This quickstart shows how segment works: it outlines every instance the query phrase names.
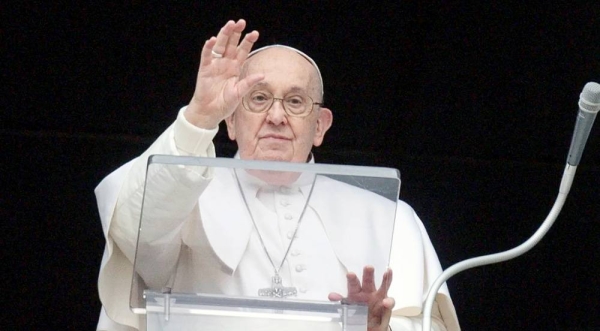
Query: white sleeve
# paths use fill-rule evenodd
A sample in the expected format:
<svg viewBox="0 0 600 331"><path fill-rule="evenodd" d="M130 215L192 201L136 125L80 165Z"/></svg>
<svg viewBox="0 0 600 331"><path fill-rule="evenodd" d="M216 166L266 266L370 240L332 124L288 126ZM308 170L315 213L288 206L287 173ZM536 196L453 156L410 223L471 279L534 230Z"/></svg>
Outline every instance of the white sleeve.
<svg viewBox="0 0 600 331"><path fill-rule="evenodd" d="M410 328L406 329L411 331L410 325L416 325L414 330L420 330L424 302L430 287L442 272L441 266L430 239L422 222L411 207L402 201L398 201L389 267L394 271L394 279L390 288L389 295L397 301L393 314L395 323L401 323L396 326L401 330L402 324ZM437 294L435 300L438 324L445 327L439 330L458 331L460 328L456 314L447 286L444 284ZM436 319L431 319L434 325ZM399 316L406 317L398 319Z"/></svg>
<svg viewBox="0 0 600 331"><path fill-rule="evenodd" d="M119 168L104 179L98 186L95 191L106 242L106 246L99 274L99 295L109 321L101 318L101 324L125 325L137 329L140 323L139 318L129 310L129 300L138 226L142 202L148 156L156 154L179 155L190 155L214 157L215 153L212 141L218 129L206 130L195 127L185 120L183 107L176 120L142 155ZM189 213L197 203L199 197L213 175L207 170L170 167L168 172L164 168L151 173L148 180L155 186L160 186L165 188L146 197L155 201L169 201L160 206L167 208L164 213L152 220L158 225L154 231L165 234L162 240L175 242L178 236L177 232L181 227ZM178 252L178 245L170 245L171 249L165 251L161 258L167 259Z"/></svg>
<svg viewBox="0 0 600 331"><path fill-rule="evenodd" d="M155 154L180 155L190 155L214 157L214 149L212 140L217 130L206 130L195 127L188 122L183 115L184 108L179 113L176 122L160 136L152 146L133 162L131 168L123 180L109 230L109 234L129 260L133 262L142 203L142 199L146 199L144 207L147 212L149 206L155 207L156 211L145 213L144 220L154 233L144 233L144 237L150 239L156 239L155 244L163 246L168 242L177 242L179 233L184 221L197 203L199 197L213 175L208 171L197 167L153 166L146 177L148 157ZM174 251L161 253L164 260L177 261L174 255L179 253ZM145 186L151 189L144 191ZM170 244L166 247L176 247Z"/></svg>
<svg viewBox="0 0 600 331"><path fill-rule="evenodd" d="M404 316L392 316L390 323L390 327L392 331L422 331L423 326L423 318L422 314L417 316L408 317ZM434 331L447 331L447 330L441 316L437 302L434 302L431 319L431 330Z"/></svg>

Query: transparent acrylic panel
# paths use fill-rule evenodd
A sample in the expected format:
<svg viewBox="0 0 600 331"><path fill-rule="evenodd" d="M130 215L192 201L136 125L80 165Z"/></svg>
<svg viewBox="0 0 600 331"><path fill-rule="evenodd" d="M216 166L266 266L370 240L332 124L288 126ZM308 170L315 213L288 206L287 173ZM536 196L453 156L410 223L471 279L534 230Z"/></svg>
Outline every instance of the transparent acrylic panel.
<svg viewBox="0 0 600 331"><path fill-rule="evenodd" d="M354 272L360 276L364 266L370 265L375 268L375 284L379 286L389 261L400 182L398 170L388 168L254 161L231 159L154 155L149 159L141 213L130 303L134 312L146 312L144 293L196 294L252 298L263 297L281 301L316 301L328 303L328 293L347 295L346 272Z"/></svg>

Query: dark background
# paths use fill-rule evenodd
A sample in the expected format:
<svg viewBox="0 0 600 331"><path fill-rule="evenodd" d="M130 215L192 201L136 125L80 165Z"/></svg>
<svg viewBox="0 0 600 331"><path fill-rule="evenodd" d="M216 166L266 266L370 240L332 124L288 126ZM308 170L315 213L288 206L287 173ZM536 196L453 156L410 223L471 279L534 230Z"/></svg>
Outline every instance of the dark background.
<svg viewBox="0 0 600 331"><path fill-rule="evenodd" d="M444 1L394 4L305 1L286 4L262 1L240 4L217 1L150 3L139 1L97 4L49 2L45 4L3 2L0 9L1 97L0 217L2 221L2 295L10 309L2 311L2 325L25 330L94 330L100 308L96 284L104 242L92 189L113 169L142 152L175 118L177 112L192 96L201 45L228 20L244 17L261 35L259 46L278 42L302 49L319 62L325 81L325 102L334 112L334 126L315 155L320 162L396 167L403 172L402 198L411 204L424 221L444 267L473 256L509 249L527 239L545 218L555 198L568 151L580 92L586 81L600 81L600 5L593 0L570 3L516 1L499 3ZM599 242L600 236L600 135L598 123L589 140L569 198L556 224L538 246L522 257L502 264L482 267L456 275L448 282L463 330L600 330ZM219 155L230 155L236 150L221 130L217 138Z"/></svg>

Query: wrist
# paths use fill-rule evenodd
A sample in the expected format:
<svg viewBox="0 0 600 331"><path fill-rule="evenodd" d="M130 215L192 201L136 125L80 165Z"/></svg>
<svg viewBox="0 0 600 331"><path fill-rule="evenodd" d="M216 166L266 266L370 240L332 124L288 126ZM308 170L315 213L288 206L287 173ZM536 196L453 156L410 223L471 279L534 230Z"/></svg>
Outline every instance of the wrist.
<svg viewBox="0 0 600 331"><path fill-rule="evenodd" d="M200 128L209 130L218 127L219 123L221 122L221 118L217 118L212 114L203 114L201 109L196 103L192 101L187 107L183 114L186 120L191 124L195 126Z"/></svg>

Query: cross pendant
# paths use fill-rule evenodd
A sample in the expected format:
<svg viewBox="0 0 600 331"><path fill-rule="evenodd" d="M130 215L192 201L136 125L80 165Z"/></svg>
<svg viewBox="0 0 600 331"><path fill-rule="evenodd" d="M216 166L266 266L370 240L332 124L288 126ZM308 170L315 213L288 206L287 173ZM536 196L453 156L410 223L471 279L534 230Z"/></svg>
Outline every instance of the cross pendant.
<svg viewBox="0 0 600 331"><path fill-rule="evenodd" d="M258 294L260 296L266 296L278 298L284 298L290 296L297 296L297 289L294 287L285 287L282 285L282 281L281 277L276 273L272 278L272 286L269 288L265 288L259 289Z"/></svg>

